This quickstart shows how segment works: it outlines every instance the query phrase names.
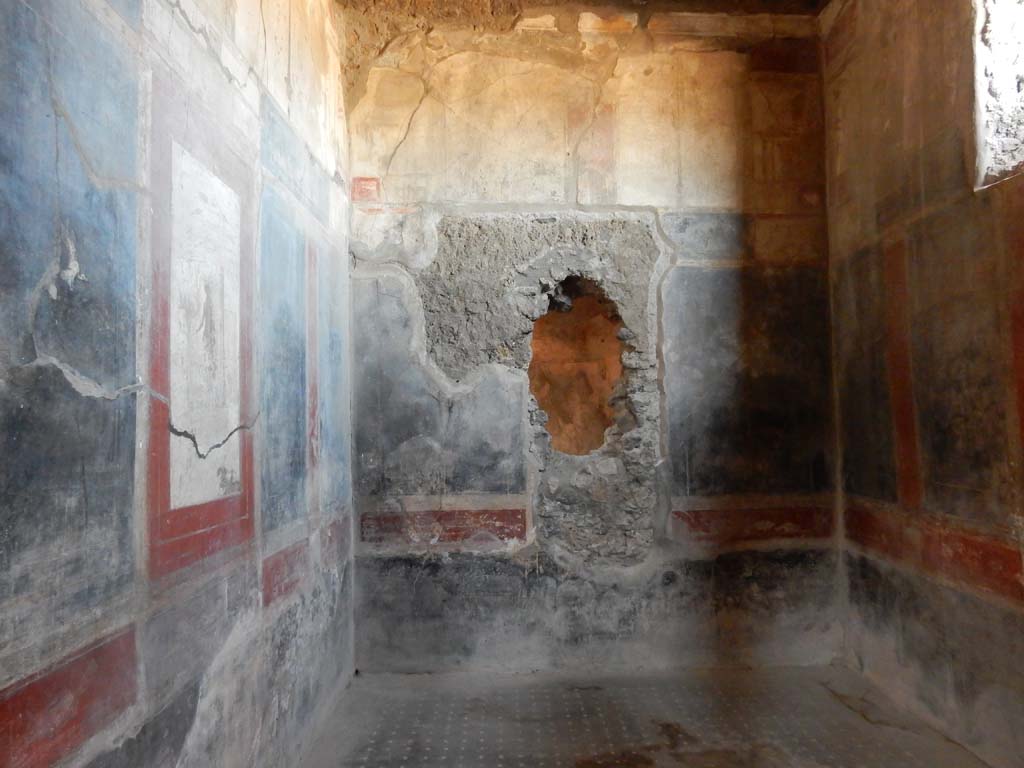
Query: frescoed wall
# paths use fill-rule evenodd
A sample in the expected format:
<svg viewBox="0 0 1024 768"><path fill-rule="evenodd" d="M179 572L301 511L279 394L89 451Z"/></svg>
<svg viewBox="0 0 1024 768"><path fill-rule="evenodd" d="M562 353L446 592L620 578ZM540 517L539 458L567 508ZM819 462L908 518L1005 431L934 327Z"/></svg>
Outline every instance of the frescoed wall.
<svg viewBox="0 0 1024 768"><path fill-rule="evenodd" d="M0 377L0 764L26 768L57 763L114 767L186 764L278 765L302 743L316 706L346 683L353 666L348 384L347 142L340 86L341 39L331 2L165 2L161 0L2 0L0 12Z"/></svg>

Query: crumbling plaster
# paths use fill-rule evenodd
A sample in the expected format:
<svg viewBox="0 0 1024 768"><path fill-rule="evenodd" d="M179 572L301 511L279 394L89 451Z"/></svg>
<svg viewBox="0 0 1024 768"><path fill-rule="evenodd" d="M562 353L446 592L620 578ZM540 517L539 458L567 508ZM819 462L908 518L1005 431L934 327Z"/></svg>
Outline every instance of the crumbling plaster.
<svg viewBox="0 0 1024 768"><path fill-rule="evenodd" d="M415 330L405 341L411 348L410 361L419 359L448 398L472 388L485 370L498 372L515 390L515 401L529 403L517 428L529 453L535 521L545 539L571 559L625 564L642 561L655 537L652 511L658 507L655 480L659 444L656 339L656 286L668 263L667 249L655 239L653 216L632 213L612 218L595 214L576 213L571 215L495 214L440 219L438 256L429 267L408 277L398 266L358 268L357 284L385 274L400 278ZM544 423L546 416L528 394L529 336L534 321L547 311L549 298L557 285L571 274L596 280L618 307L625 324L626 407L620 422L609 430L603 448L586 456L571 456L552 451ZM384 495L417 490L416 484L400 483L382 490ZM377 382L367 380L357 394L367 395ZM435 493L434 483L419 486L419 493ZM475 428L489 431L493 426L485 421Z"/></svg>
<svg viewBox="0 0 1024 768"><path fill-rule="evenodd" d="M495 214L478 217L443 218L439 225L439 253L432 266L415 276L424 305L428 352L450 376L460 376L483 357L514 368L521 386L527 387L525 372L529 365L529 339L534 322L547 311L550 297L560 282L572 274L597 282L617 307L625 325L621 336L628 346L622 358L626 372L625 406L616 425L607 431L604 446L586 456L570 456L551 449L543 413L532 396L528 398L532 461L541 473L533 505L540 534L566 552L587 560L627 563L643 560L654 538L652 511L658 507L654 473L659 460L656 288L668 262L667 248L656 240L654 218L646 214L611 217L594 214L508 216ZM480 254L490 254L495 260L479 260Z"/></svg>
<svg viewBox="0 0 1024 768"><path fill-rule="evenodd" d="M975 7L975 79L977 135L975 186L982 187L1024 172L1024 3L1019 0L977 0Z"/></svg>
<svg viewBox="0 0 1024 768"><path fill-rule="evenodd" d="M658 381L658 290L665 271L680 259L760 261L824 263L817 153L803 152L808 161L780 170L791 159L775 136L806 133L814 142L821 125L814 65L786 63L782 73L748 74L747 51L753 48L770 61L776 34L810 47L817 29L811 17L733 17L688 13L593 12L572 7L528 9L505 31L442 25L397 36L371 64L365 89L352 106L350 126L354 195L352 247L360 275L377 263L408 270L417 287L424 314L426 354L456 381L480 364L500 363L522 373L529 363L529 329L547 307L547 294L568 273L595 278L620 309L628 336L629 422L616 426L598 457L601 469L553 471L564 458L544 449L543 416L532 402L535 462L547 475L535 510L574 508L580 500L557 497L594 484L600 497L619 482L624 450L626 477L640 477L639 488L609 497L628 519L626 541L617 545L599 520L585 520L569 536L625 561L640 560L654 538L649 510L656 509L655 468L662 455ZM747 222L740 212L762 212L775 217ZM744 141L764 143L753 157Z"/></svg>

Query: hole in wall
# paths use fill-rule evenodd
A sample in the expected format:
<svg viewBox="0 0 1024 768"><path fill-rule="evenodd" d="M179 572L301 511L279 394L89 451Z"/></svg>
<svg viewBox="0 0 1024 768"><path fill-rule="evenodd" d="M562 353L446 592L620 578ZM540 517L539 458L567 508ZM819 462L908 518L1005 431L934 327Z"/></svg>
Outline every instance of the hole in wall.
<svg viewBox="0 0 1024 768"><path fill-rule="evenodd" d="M607 297L596 283L585 278L570 276L557 286L551 297L548 312L535 322L532 337L532 357L528 372L531 392L548 417L547 426L554 449L567 454L584 455L601 447L604 443L606 430L615 423L615 411L611 400L619 389L623 378L622 356L625 346L619 335L623 322L613 301Z"/></svg>

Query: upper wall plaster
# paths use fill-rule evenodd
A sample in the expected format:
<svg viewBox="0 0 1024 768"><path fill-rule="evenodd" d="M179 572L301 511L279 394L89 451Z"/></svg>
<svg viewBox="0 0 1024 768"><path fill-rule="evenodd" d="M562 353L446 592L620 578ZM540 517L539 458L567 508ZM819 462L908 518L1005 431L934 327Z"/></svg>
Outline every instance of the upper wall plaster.
<svg viewBox="0 0 1024 768"><path fill-rule="evenodd" d="M565 11L525 13L513 31L502 34L461 29L410 33L394 41L369 70L366 89L352 110L350 124L353 186L353 250L358 259L399 262L418 270L434 258L438 207L455 205L559 207L616 206L744 212L809 217L777 220L777 233L791 229L783 250L799 241L822 242L821 116L814 20L808 17L735 17L693 14L656 14L642 28L634 13L604 18L587 12L571 14L571 25L563 21Z"/></svg>
<svg viewBox="0 0 1024 768"><path fill-rule="evenodd" d="M440 26L498 33L510 30L536 9L553 8L551 12L544 11L542 15L552 20L544 22L568 31L575 27L577 10L592 10L597 15L615 16L618 9L644 21L659 12L814 15L825 0L668 0L661 2L634 0L620 3L616 10L607 2L587 0L568 5L558 0L460 0L453 2L437 0L338 0L346 20L345 57L343 73L348 104L353 105L363 94L368 67L398 38L413 31L427 32Z"/></svg>

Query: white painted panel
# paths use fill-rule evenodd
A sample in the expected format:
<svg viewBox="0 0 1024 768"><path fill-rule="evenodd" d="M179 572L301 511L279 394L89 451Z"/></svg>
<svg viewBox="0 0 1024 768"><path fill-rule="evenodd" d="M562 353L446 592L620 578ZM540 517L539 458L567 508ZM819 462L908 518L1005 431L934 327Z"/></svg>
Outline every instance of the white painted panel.
<svg viewBox="0 0 1024 768"><path fill-rule="evenodd" d="M236 193L181 147L174 144L173 163L170 317L170 376L171 422L176 429L193 433L200 452L207 453L240 425L240 205ZM200 458L193 443L185 437L172 436L170 456L171 508L182 508L234 494L240 491L240 437L237 433L224 445L211 451L206 459Z"/></svg>

